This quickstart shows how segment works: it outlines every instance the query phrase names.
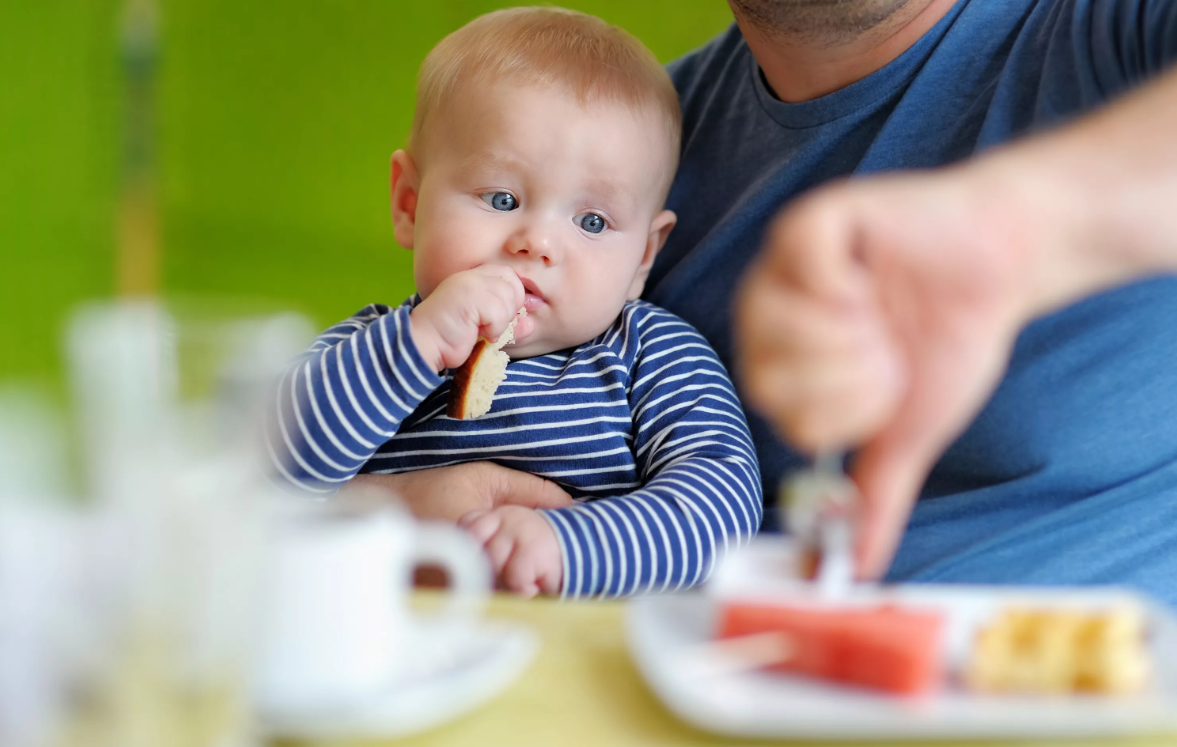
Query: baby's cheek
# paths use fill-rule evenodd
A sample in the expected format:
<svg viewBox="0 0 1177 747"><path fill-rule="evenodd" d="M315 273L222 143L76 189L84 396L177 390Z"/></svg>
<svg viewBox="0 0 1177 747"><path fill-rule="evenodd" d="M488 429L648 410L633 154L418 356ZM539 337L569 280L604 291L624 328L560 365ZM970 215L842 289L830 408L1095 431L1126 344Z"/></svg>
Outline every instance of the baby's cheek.
<svg viewBox="0 0 1177 747"><path fill-rule="evenodd" d="M434 253L427 246L414 251L413 264L414 283L418 294L424 299L430 296L447 276L444 266L440 266L434 257Z"/></svg>
<svg viewBox="0 0 1177 747"><path fill-rule="evenodd" d="M575 329L574 336L578 338L572 344L577 345L590 340L609 328L617 317L625 301L624 297L614 288L602 282L594 285L582 284L570 297L571 303L564 303L563 316L570 331Z"/></svg>

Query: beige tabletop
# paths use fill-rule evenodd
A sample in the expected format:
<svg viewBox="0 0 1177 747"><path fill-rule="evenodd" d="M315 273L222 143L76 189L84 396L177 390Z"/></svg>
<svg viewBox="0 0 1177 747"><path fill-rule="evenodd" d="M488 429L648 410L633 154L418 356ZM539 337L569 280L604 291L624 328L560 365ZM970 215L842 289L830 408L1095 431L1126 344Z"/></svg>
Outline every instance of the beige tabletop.
<svg viewBox="0 0 1177 747"><path fill-rule="evenodd" d="M487 747L530 747L534 745L669 745L768 744L729 739L703 734L675 719L647 689L627 654L624 636L624 604L619 602L558 602L550 600L524 600L500 595L493 600L489 614L494 617L523 621L541 634L543 645L531 667L501 695L478 710L428 733L396 742L360 741L283 742L284 747L307 746L362 747L392 743L414 747L453 745ZM1085 741L1084 745L1177 745L1177 736ZM990 743L972 741L969 747L981 747ZM941 743L920 743L928 747Z"/></svg>

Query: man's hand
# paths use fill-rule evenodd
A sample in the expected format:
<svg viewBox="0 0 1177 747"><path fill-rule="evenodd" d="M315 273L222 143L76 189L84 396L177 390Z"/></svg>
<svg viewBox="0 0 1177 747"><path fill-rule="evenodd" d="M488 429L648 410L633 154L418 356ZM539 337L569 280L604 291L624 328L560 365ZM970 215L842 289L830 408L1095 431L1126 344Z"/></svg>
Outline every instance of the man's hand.
<svg viewBox="0 0 1177 747"><path fill-rule="evenodd" d="M420 353L435 371L458 367L466 360L479 337L496 341L524 304L525 292L522 284L515 272L506 267L495 265L484 265L449 276L425 299L413 309L410 316L412 337ZM531 333L535 322L524 316L520 318L515 329L515 338L521 340Z"/></svg>
<svg viewBox="0 0 1177 747"><path fill-rule="evenodd" d="M374 489L389 492L399 497L418 518L456 522L471 511L509 505L516 505L532 508L559 508L572 505L572 500L564 490L554 483L529 473L510 469L491 462L473 462L464 464L391 475L361 474L352 479L346 489Z"/></svg>
<svg viewBox="0 0 1177 747"><path fill-rule="evenodd" d="M747 276L737 309L738 368L749 404L764 413L798 447L813 453L862 446L851 472L867 503L858 555L860 574L877 577L886 570L922 482L941 452L978 411L1001 377L1013 339L1027 316L1029 250L1040 228L1005 208L1007 196L964 169L927 175L886 177L836 185L803 199L781 216L770 232L763 257Z"/></svg>
<svg viewBox="0 0 1177 747"><path fill-rule="evenodd" d="M559 595L563 576L563 565L559 543L555 531L547 521L533 509L516 506L503 506L494 509L473 511L463 517L459 522L476 540L484 545L496 575L499 587L530 598L541 592L547 595Z"/></svg>
<svg viewBox="0 0 1177 747"><path fill-rule="evenodd" d="M1177 139L1177 73L1176 69L1096 113L1059 130L1016 143L959 166L922 174L868 178L829 187L800 200L780 217L770 233L763 258L749 273L737 310L737 339L745 397L799 447L812 451L860 447L852 472L867 505L858 549L859 573L875 577L886 571L923 480L942 451L964 429L998 383L1017 333L1029 319L1095 292L1146 274L1177 270Z"/></svg>

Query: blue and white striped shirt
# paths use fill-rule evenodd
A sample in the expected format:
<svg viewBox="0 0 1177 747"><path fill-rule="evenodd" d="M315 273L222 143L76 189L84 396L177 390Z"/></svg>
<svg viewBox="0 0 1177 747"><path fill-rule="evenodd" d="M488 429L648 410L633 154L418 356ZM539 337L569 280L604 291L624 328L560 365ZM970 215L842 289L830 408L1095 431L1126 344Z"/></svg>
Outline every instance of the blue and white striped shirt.
<svg viewBox="0 0 1177 747"><path fill-rule="evenodd" d="M431 371L411 340L408 318L416 297L397 308L374 304L324 332L280 377L269 446L277 470L299 489L330 494L358 472L396 473L476 461L491 461L553 480L577 501L572 507L541 511L557 532L563 556L563 596L612 596L687 588L706 579L718 556L746 541L758 530L762 516L762 493L756 457L743 411L723 366L705 340L685 321L645 301L629 302L609 330L577 348L511 362L488 415L472 420L453 420L445 415L451 378Z"/></svg>

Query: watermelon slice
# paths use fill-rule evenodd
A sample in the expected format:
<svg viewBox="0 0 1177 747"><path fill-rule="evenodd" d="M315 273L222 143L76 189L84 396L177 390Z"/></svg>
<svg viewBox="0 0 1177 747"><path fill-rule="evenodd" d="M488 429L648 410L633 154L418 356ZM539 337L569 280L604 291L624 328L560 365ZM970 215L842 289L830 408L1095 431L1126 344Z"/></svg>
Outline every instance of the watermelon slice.
<svg viewBox="0 0 1177 747"><path fill-rule="evenodd" d="M943 622L939 613L902 609L892 606L840 608L804 608L753 603L728 603L722 607L719 637L730 638L773 632L783 634L790 643L788 656L771 668L857 686L905 695L924 693L933 689L941 679Z"/></svg>

